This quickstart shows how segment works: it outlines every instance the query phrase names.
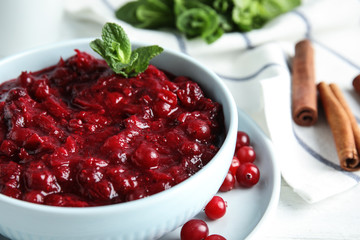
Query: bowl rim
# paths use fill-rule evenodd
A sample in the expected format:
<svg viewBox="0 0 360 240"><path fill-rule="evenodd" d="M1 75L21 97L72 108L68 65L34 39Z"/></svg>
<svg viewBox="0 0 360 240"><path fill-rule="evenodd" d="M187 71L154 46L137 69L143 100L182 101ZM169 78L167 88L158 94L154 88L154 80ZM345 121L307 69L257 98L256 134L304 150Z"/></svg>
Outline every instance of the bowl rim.
<svg viewBox="0 0 360 240"><path fill-rule="evenodd" d="M170 195L176 193L177 189L184 188L193 180L202 176L198 173L205 171L213 165L215 162L210 160L203 168L190 177L170 188L155 194L148 196L144 198L126 202L114 204L88 207L63 207L46 205L28 202L23 200L13 198L0 193L0 204L3 202L10 205L15 205L24 209L46 213L52 213L66 215L78 214L87 215L97 214L98 215L107 214L110 212L118 211L123 209L127 211L151 204L151 202L158 202ZM197 60L182 52L174 50L168 48L164 48L164 52L168 53L174 57L181 58L195 65L196 67L201 69L211 76L211 77L226 95L226 99L223 101L229 106L229 125L223 142L219 150L212 159L218 158L224 150L223 146L229 145L231 140L228 134L236 135L237 130L238 116L236 104L234 98L222 79L210 69L203 65ZM14 61L23 57L41 52L47 52L58 48L71 47L75 50L77 45L82 45L95 39L96 38L76 38L78 39L66 40L44 45L14 54L10 56L0 59L0 66L9 62ZM131 46L145 46L150 44L139 41L132 41ZM91 52L92 55L99 56L96 52ZM193 79L196 83L196 79Z"/></svg>

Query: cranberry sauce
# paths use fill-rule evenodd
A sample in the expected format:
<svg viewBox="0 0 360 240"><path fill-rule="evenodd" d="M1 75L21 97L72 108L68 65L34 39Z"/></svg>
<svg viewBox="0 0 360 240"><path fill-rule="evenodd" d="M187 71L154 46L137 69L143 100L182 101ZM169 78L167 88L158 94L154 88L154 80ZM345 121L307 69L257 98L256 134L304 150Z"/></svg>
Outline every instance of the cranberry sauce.
<svg viewBox="0 0 360 240"><path fill-rule="evenodd" d="M199 86L188 78L183 76L176 77L165 73L150 64L147 70L136 77L126 79L113 73L104 61L96 59L87 53L76 50L77 54L66 60L60 60L56 65L37 72L23 72L18 78L0 84L0 192L11 197L45 205L81 207L112 204L129 201L145 197L167 189L183 181L198 171L212 158L219 148L219 136L223 131L223 117L221 105L205 97Z"/></svg>

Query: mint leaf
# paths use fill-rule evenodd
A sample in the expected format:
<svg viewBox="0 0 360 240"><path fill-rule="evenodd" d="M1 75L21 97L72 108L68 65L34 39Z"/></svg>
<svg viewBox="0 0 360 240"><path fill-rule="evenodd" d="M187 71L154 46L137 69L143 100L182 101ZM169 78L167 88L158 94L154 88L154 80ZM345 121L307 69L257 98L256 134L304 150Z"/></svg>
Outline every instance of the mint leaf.
<svg viewBox="0 0 360 240"><path fill-rule="evenodd" d="M106 48L104 44L100 39L97 39L93 41L90 44L91 48L100 55L103 56L107 55L106 54Z"/></svg>
<svg viewBox="0 0 360 240"><path fill-rule="evenodd" d="M149 46L138 48L133 51L133 54L137 54L138 56L136 60L134 61L133 68L135 72L142 72L146 70L150 60L151 59L160 54L163 50L161 47L154 45L153 46Z"/></svg>
<svg viewBox="0 0 360 240"><path fill-rule="evenodd" d="M107 54L111 57L120 61L121 62L125 63L129 62L131 54L131 44L129 39L127 35L123 29L118 25L114 23L109 23L105 24L102 30L102 38L104 42L107 49L108 49Z"/></svg>
<svg viewBox="0 0 360 240"><path fill-rule="evenodd" d="M96 39L90 43L90 47L101 56L102 56L109 66L114 72L123 76L127 78L130 77L136 76L140 73L146 70L148 66L151 59L161 53L164 50L160 47L155 45L153 46L142 47L132 51L131 43L127 35L121 26L114 23L106 23L102 30L102 39Z"/></svg>

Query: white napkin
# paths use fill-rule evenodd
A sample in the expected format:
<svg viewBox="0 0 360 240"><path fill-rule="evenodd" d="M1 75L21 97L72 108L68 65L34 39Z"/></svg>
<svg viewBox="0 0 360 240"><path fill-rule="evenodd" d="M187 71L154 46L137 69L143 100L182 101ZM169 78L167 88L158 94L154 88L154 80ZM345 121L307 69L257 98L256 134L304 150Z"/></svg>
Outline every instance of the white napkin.
<svg viewBox="0 0 360 240"><path fill-rule="evenodd" d="M356 115L360 118L360 97L354 94L351 85L351 81L360 71L360 0L318 0L304 1L302 6L273 20L261 29L245 33L227 33L210 46L199 39L189 41L178 33L138 29L116 19L113 12L127 1L117 0L83 0L71 1L67 0L66 11L74 17L84 20L97 22L101 25L108 21L120 23L128 34L131 40L155 44L180 51L193 57L213 70L225 81L234 97L238 106L250 115L266 121L259 123L271 138L278 158L283 177L294 190L308 202L316 202L349 189L360 181L360 174L341 171L339 166L331 133L321 111L319 121L314 127L299 127L292 122L290 111L290 71L288 65L290 57L293 53L294 43L304 38L310 38L315 47L317 80L338 83L344 91Z"/></svg>

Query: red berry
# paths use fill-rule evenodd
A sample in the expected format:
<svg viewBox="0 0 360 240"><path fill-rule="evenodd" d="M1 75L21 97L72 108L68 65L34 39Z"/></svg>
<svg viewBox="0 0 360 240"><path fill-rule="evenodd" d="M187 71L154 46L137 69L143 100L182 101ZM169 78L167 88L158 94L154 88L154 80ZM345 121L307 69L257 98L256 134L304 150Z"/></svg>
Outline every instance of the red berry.
<svg viewBox="0 0 360 240"><path fill-rule="evenodd" d="M182 84L179 84L180 89L177 91L177 95L182 104L186 106L187 107L194 107L203 96L203 93L199 86L195 83L188 81L187 81ZM174 81L177 82L177 80Z"/></svg>
<svg viewBox="0 0 360 240"><path fill-rule="evenodd" d="M254 149L250 146L241 146L236 152L236 157L239 159L240 163L251 162L251 163L255 161L256 157L256 153Z"/></svg>
<svg viewBox="0 0 360 240"><path fill-rule="evenodd" d="M168 116L173 112L173 108L172 107L169 103L162 101L157 101L155 105L154 106L154 110L157 115L164 118Z"/></svg>
<svg viewBox="0 0 360 240"><path fill-rule="evenodd" d="M76 196L64 194L51 194L46 196L45 197L44 204L47 205L57 206L72 207L87 207L90 205Z"/></svg>
<svg viewBox="0 0 360 240"><path fill-rule="evenodd" d="M240 161L235 155L232 160L232 161L229 171L235 176L237 168L240 166Z"/></svg>
<svg viewBox="0 0 360 240"><path fill-rule="evenodd" d="M107 98L106 96L105 101L107 105L108 106L110 107L108 108L115 108L123 101L124 97L121 93L117 92L107 92Z"/></svg>
<svg viewBox="0 0 360 240"><path fill-rule="evenodd" d="M94 199L98 200L102 200L107 201L105 200L110 200L118 196L118 195L115 191L113 185L110 181L106 180L102 180L98 182L92 184L90 189L88 189L88 193L91 198Z"/></svg>
<svg viewBox="0 0 360 240"><path fill-rule="evenodd" d="M136 150L132 158L133 162L137 165L144 168L151 169L157 168L159 163L159 153L152 147L145 143L141 143L137 149Z"/></svg>
<svg viewBox="0 0 360 240"><path fill-rule="evenodd" d="M14 141L10 140L3 140L0 146L0 151L3 155L4 154L9 157L14 156L18 150L18 147Z"/></svg>
<svg viewBox="0 0 360 240"><path fill-rule="evenodd" d="M215 220L220 218L224 216L226 212L226 202L219 196L214 196L210 201L205 207L205 213L210 219Z"/></svg>
<svg viewBox="0 0 360 240"><path fill-rule="evenodd" d="M247 133L246 133L242 131L238 131L237 133L236 150L243 146L249 146L250 144L250 139Z"/></svg>
<svg viewBox="0 0 360 240"><path fill-rule="evenodd" d="M209 236L204 239L206 240L226 240L226 238L222 236L217 234L212 234L214 235L209 235Z"/></svg>
<svg viewBox="0 0 360 240"><path fill-rule="evenodd" d="M158 96L158 98L167 103L171 105L172 106L176 106L177 104L177 95L175 93L168 90L163 89L159 89ZM175 86L176 88L176 85Z"/></svg>
<svg viewBox="0 0 360 240"><path fill-rule="evenodd" d="M209 126L205 121L198 119L197 119L189 122L187 126L187 132L192 136L197 139L203 140L209 138L211 134L211 130Z"/></svg>
<svg viewBox="0 0 360 240"><path fill-rule="evenodd" d="M193 155L200 154L201 152L201 150L199 146L196 142L190 141L187 141L183 142L180 149L183 154L189 155Z"/></svg>
<svg viewBox="0 0 360 240"><path fill-rule="evenodd" d="M219 190L219 191L224 192L225 192L229 191L233 189L235 184L235 178L233 174L229 171L226 176Z"/></svg>
<svg viewBox="0 0 360 240"><path fill-rule="evenodd" d="M147 194L144 189L137 188L139 189L136 189L132 192L130 193L126 196L127 200L127 201L131 201L144 198L147 197Z"/></svg>
<svg viewBox="0 0 360 240"><path fill-rule="evenodd" d="M258 168L255 164L248 162L241 164L236 173L236 178L239 184L244 187L251 187L258 183L260 176L260 172Z"/></svg>
<svg viewBox="0 0 360 240"><path fill-rule="evenodd" d="M33 170L28 169L24 174L25 183L28 190L38 190L43 191L46 193L54 192L58 192L62 189L58 183L56 178L51 171L42 169L31 169Z"/></svg>
<svg viewBox="0 0 360 240"><path fill-rule="evenodd" d="M23 196L23 200L30 202L37 203L43 203L44 201L44 196L41 191L35 190L33 191L28 192Z"/></svg>
<svg viewBox="0 0 360 240"><path fill-rule="evenodd" d="M181 230L180 236L181 234L181 240L201 240L205 239L208 235L209 234L209 230L207 225L203 220L197 219L192 219L184 224Z"/></svg>
<svg viewBox="0 0 360 240"><path fill-rule="evenodd" d="M1 193L10 197L19 199L21 196L21 192L18 187L19 183L14 179L12 179L7 182L6 182L1 191Z"/></svg>

